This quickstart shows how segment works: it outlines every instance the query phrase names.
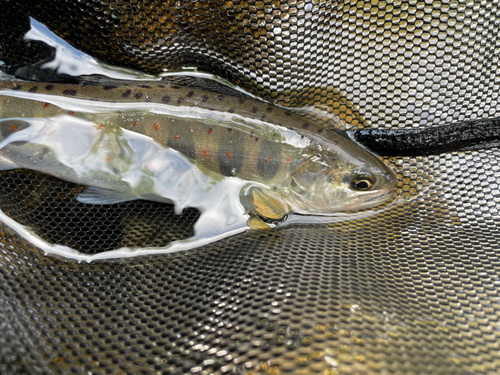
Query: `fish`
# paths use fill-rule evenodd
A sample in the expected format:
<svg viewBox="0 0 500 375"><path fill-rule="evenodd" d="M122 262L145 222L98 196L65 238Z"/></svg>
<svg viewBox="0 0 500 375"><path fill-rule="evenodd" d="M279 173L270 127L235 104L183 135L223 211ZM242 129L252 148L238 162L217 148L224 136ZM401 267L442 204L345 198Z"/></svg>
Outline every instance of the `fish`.
<svg viewBox="0 0 500 375"><path fill-rule="evenodd" d="M138 85L92 86L0 81L0 169L24 168L37 170L76 183L90 186L77 198L81 202L92 204L109 204L136 199L145 199L173 203L178 214L185 207L194 207L203 211L199 220L208 224L207 219L217 208L215 202L224 207L230 203L243 208L242 216L252 218L245 223L257 228L264 227L261 221L281 220L288 213L308 215L330 215L337 212L368 209L384 203L393 196L397 182L394 172L376 156L348 138L295 114L292 110L272 105L251 97L226 94L161 82L142 83ZM232 193L224 192L224 187L232 184L235 189ZM231 217L239 215L226 207ZM198 228L198 237L207 232Z"/></svg>

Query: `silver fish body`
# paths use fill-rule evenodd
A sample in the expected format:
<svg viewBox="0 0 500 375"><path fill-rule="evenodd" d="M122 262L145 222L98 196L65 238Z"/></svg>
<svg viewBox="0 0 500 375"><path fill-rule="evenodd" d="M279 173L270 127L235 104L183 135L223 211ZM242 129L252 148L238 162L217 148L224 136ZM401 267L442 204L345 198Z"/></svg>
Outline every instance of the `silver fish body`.
<svg viewBox="0 0 500 375"><path fill-rule="evenodd" d="M255 100L224 96L189 88L144 86L140 87L110 88L10 82L0 82L0 169L27 168L50 174L62 179L89 186L77 199L81 202L91 204L108 204L137 199L144 199L174 204L176 212L180 214L185 207L196 207L202 213L194 228L194 236L188 240L173 242L165 251L169 252L195 247L242 231L248 227L265 228L268 220L279 220L287 213L327 215L340 211L370 208L386 201L393 195L396 182L395 174L375 156L358 145L334 132L327 132L293 113Z"/></svg>

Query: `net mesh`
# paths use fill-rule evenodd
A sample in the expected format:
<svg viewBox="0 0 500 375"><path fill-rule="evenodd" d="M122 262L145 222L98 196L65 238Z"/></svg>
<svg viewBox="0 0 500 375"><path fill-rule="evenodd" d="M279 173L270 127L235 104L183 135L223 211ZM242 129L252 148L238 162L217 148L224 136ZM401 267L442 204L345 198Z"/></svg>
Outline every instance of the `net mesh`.
<svg viewBox="0 0 500 375"><path fill-rule="evenodd" d="M399 175L398 194L403 200L374 216L334 224L285 227L278 230L248 232L191 251L165 255L83 263L44 254L6 227L0 228L0 374L184 374L188 373L285 374L497 374L500 370L498 272L500 176L498 149L411 158L384 158ZM30 57L35 62L46 55L30 54L13 17L32 15L79 48L105 61L150 72L190 65L218 74L275 103L296 106L314 105L340 120L340 126L407 127L436 125L464 119L499 116L498 31L500 12L495 3L475 1L362 2L290 1L65 1L11 2L3 13L12 19L0 23L0 53L6 69L18 70ZM0 174L0 209L51 243L64 244L89 254L124 246L158 246L190 235L198 214L194 209L176 217L169 206L144 201L108 206L81 205L73 198L83 187L30 171L11 171Z"/></svg>

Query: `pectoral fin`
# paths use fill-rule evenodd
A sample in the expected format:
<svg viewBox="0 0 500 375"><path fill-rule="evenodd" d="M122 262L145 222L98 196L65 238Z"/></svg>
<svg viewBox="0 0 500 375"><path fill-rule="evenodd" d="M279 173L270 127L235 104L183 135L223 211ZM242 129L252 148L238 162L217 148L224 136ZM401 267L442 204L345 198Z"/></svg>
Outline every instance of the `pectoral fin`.
<svg viewBox="0 0 500 375"><path fill-rule="evenodd" d="M110 190L103 189L95 187L90 187L85 189L82 193L78 195L77 199L80 203L91 204L102 204L100 205L112 204L134 200L139 199L130 193L126 193Z"/></svg>
<svg viewBox="0 0 500 375"><path fill-rule="evenodd" d="M255 230L264 229L268 229L270 228L268 224L266 224L263 220L256 216L251 215L247 222L247 224L250 228Z"/></svg>
<svg viewBox="0 0 500 375"><path fill-rule="evenodd" d="M248 189L245 189L244 193L241 197L241 201L248 213L270 220L280 220L286 215L289 210L287 203L283 201L279 195L270 189L253 186Z"/></svg>

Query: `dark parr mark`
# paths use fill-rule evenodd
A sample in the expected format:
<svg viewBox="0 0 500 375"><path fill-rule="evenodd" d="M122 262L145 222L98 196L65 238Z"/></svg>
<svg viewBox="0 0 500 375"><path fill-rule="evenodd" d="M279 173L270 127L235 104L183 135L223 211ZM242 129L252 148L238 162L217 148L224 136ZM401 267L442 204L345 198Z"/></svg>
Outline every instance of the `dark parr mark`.
<svg viewBox="0 0 500 375"><path fill-rule="evenodd" d="M188 98L192 98L194 96L194 92L190 91L192 92L188 92L186 96Z"/></svg>
<svg viewBox="0 0 500 375"><path fill-rule="evenodd" d="M202 102L204 102L204 103L208 101L209 97L206 95L205 94L202 98Z"/></svg>
<svg viewBox="0 0 500 375"><path fill-rule="evenodd" d="M258 108L257 107L253 107L251 111L253 113L257 113L258 112Z"/></svg>
<svg viewBox="0 0 500 375"><path fill-rule="evenodd" d="M36 93L38 91L38 87L36 86L32 87L28 90L28 91L32 93Z"/></svg>
<svg viewBox="0 0 500 375"><path fill-rule="evenodd" d="M121 95L125 98L127 98L131 95L132 91L131 89L127 90Z"/></svg>
<svg viewBox="0 0 500 375"><path fill-rule="evenodd" d="M179 98L177 101L178 106L179 105L182 105L183 101L183 98Z"/></svg>
<svg viewBox="0 0 500 375"><path fill-rule="evenodd" d="M304 123L303 125L302 123L302 128L305 129L309 128L309 124L308 123Z"/></svg>
<svg viewBox="0 0 500 375"><path fill-rule="evenodd" d="M291 112L287 111L284 112L286 116L290 116L293 114Z"/></svg>
<svg viewBox="0 0 500 375"><path fill-rule="evenodd" d="M281 151L281 143L272 141L267 139L263 139L261 145L261 149L259 155L257 159L257 169L260 175L263 180L268 180L274 177L279 169L281 163L280 159Z"/></svg>
<svg viewBox="0 0 500 375"><path fill-rule="evenodd" d="M151 87L152 86L144 85L138 85L138 87L146 89L150 89Z"/></svg>
<svg viewBox="0 0 500 375"><path fill-rule="evenodd" d="M136 94L135 93L135 98L138 99L142 98L143 94L140 92Z"/></svg>
<svg viewBox="0 0 500 375"><path fill-rule="evenodd" d="M235 109L233 108L229 108L228 111L230 113L234 113L235 111Z"/></svg>
<svg viewBox="0 0 500 375"><path fill-rule="evenodd" d="M323 133L324 129L321 128L317 130L317 133L321 133L319 134Z"/></svg>
<svg viewBox="0 0 500 375"><path fill-rule="evenodd" d="M2 120L4 121L0 121L0 127L2 138L2 140L7 138L11 135L27 128L31 125L30 124L24 121L20 120ZM12 142L17 145L21 145L27 143L26 141L15 141L17 142Z"/></svg>
<svg viewBox="0 0 500 375"><path fill-rule="evenodd" d="M112 90L117 88L117 86L104 86L103 89L106 90Z"/></svg>
<svg viewBox="0 0 500 375"><path fill-rule="evenodd" d="M167 104L171 101L171 100L170 96L166 95L162 97L162 103Z"/></svg>
<svg viewBox="0 0 500 375"><path fill-rule="evenodd" d="M181 87L177 85L171 85L170 87L173 89L178 89Z"/></svg>
<svg viewBox="0 0 500 375"><path fill-rule="evenodd" d="M245 103L245 99L244 98L240 98L239 101L239 103L244 104Z"/></svg>
<svg viewBox="0 0 500 375"><path fill-rule="evenodd" d="M50 84L46 86L45 89L47 91L49 91L53 89L54 87L54 86Z"/></svg>
<svg viewBox="0 0 500 375"><path fill-rule="evenodd" d="M14 90L18 91L22 89L22 86L18 85L15 86L11 89Z"/></svg>
<svg viewBox="0 0 500 375"><path fill-rule="evenodd" d="M62 94L68 96L76 96L77 93L76 90L71 89L67 89L63 91Z"/></svg>
<svg viewBox="0 0 500 375"><path fill-rule="evenodd" d="M224 137L217 152L217 156L220 172L223 176L234 176L238 174L244 162L244 132L232 132L233 136Z"/></svg>
<svg viewBox="0 0 500 375"><path fill-rule="evenodd" d="M169 136L167 142L167 146L178 151L184 155L191 158L195 159L195 148L194 141L192 135L191 129L187 127L179 126L172 126L169 130Z"/></svg>
<svg viewBox="0 0 500 375"><path fill-rule="evenodd" d="M220 95L216 98L220 101L223 101L225 97L223 96L225 95Z"/></svg>
<svg viewBox="0 0 500 375"><path fill-rule="evenodd" d="M272 112L273 108L269 106L266 108L267 113L268 112Z"/></svg>

